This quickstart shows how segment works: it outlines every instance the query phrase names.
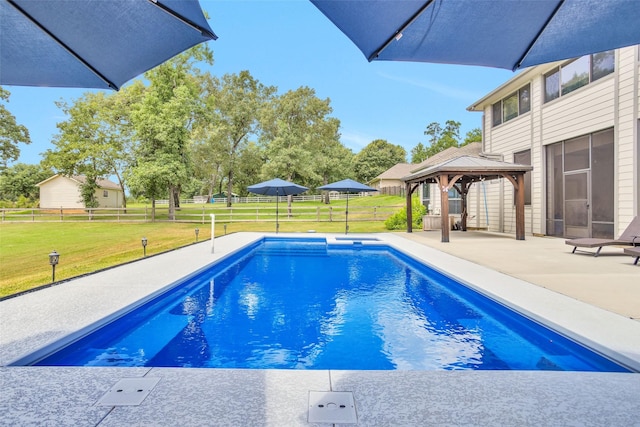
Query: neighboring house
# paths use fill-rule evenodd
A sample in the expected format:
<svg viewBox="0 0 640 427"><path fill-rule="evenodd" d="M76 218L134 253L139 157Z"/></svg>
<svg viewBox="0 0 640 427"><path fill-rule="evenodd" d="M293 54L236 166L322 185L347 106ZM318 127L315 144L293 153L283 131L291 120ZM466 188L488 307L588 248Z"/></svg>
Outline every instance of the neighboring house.
<svg viewBox="0 0 640 427"><path fill-rule="evenodd" d="M533 165L533 171L525 174L525 231L529 234L569 237L617 237L640 211L640 46L633 46L570 60L541 65L524 70L468 108L472 111L482 112L483 152L500 161ZM490 231L514 232L514 187L504 179L475 183L469 194L470 225L487 226Z"/></svg>
<svg viewBox="0 0 640 427"><path fill-rule="evenodd" d="M35 185L40 188L40 208L49 209L58 208L71 209L84 209L85 207L81 197L80 185L85 182L86 177L82 176L75 176L69 177L61 175L55 175ZM104 208L121 208L123 205L124 195L122 190L119 185L108 180L99 179L97 182L99 188L96 191L96 199L99 203L99 207Z"/></svg>
<svg viewBox="0 0 640 427"><path fill-rule="evenodd" d="M411 169L416 166L415 164L399 163L387 170L368 182L369 186L378 190L381 194L400 195L404 195L405 185L401 178L408 175Z"/></svg>

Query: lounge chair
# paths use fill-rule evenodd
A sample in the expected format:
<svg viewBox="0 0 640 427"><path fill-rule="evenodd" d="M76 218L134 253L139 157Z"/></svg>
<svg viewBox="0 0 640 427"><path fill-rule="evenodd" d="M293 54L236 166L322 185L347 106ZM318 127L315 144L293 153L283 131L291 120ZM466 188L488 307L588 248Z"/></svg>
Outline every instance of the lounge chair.
<svg viewBox="0 0 640 427"><path fill-rule="evenodd" d="M623 232L618 239L586 238L577 238L564 241L567 245L574 246L572 253L575 253L578 247L583 248L598 248L594 254L597 258L603 246L619 245L617 246L640 246L640 216L636 216ZM592 252L584 251L590 253Z"/></svg>
<svg viewBox="0 0 640 427"><path fill-rule="evenodd" d="M637 247L627 248L624 249L624 253L635 257L634 265L638 265L638 262L640 258L640 246L635 246Z"/></svg>

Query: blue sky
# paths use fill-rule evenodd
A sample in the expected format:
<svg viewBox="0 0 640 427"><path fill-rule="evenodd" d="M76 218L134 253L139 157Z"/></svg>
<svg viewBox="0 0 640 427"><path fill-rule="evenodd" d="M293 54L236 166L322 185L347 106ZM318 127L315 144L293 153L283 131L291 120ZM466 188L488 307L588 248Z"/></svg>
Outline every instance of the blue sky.
<svg viewBox="0 0 640 427"><path fill-rule="evenodd" d="M208 71L217 76L247 70L263 84L277 87L280 94L305 86L313 88L319 98L330 98L334 116L341 121L341 139L344 145L356 152L375 139L384 139L391 143L403 146L409 155L411 149L420 142L427 143L424 131L429 122L461 121L461 136L471 129L480 127L482 114L465 111L467 107L512 77L514 73L507 70L467 66L401 62L376 61L369 63L351 41L307 0L272 1L268 0L247 1L241 0L199 0L210 17L210 25L220 39L208 43L214 53L214 64ZM52 146L50 141L57 132L56 123L65 119L53 102L61 99L71 103L88 90L6 86L11 93L8 109L31 132L32 145L21 145L20 163L38 163L43 152Z"/></svg>

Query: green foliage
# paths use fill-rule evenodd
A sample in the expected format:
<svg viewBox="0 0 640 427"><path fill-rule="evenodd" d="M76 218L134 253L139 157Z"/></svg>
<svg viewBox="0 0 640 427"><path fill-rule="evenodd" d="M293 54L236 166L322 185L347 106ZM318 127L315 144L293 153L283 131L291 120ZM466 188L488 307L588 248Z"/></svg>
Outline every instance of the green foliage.
<svg viewBox="0 0 640 427"><path fill-rule="evenodd" d="M475 128L469 131L468 131L463 142L462 141L461 146L463 146L473 142L482 142L482 132L480 128Z"/></svg>
<svg viewBox="0 0 640 427"><path fill-rule="evenodd" d="M371 142L358 153L354 159L354 171L357 181L367 183L383 172L399 163L406 163L406 150L401 146L392 144L383 139L379 139Z"/></svg>
<svg viewBox="0 0 640 427"><path fill-rule="evenodd" d="M385 228L389 230L402 230L407 228L407 218L406 207L404 207L399 211L389 217L385 222ZM412 198L412 224L413 228L420 228L422 224L422 217L428 213L426 207L419 202L418 198Z"/></svg>
<svg viewBox="0 0 640 427"><path fill-rule="evenodd" d="M19 143L29 144L31 142L28 130L25 126L17 124L15 117L7 109L3 103L0 103L0 173L6 168L9 162L17 160L20 154ZM0 87L0 101L9 102L10 92Z"/></svg>
<svg viewBox="0 0 640 427"><path fill-rule="evenodd" d="M36 184L45 180L53 175L53 171L49 168L39 165L31 165L22 163L18 163L13 166L6 168L0 175L0 200L5 200L14 202L21 197L34 201L38 201L39 190Z"/></svg>
<svg viewBox="0 0 640 427"><path fill-rule="evenodd" d="M99 206L99 202L96 196L96 192L99 187L94 176L89 175L85 177L85 179L80 185L80 191L81 199L86 209L87 208L96 208Z"/></svg>
<svg viewBox="0 0 640 427"><path fill-rule="evenodd" d="M411 162L412 164L416 164L420 163L428 158L427 152L427 148L421 143L418 143L411 151Z"/></svg>

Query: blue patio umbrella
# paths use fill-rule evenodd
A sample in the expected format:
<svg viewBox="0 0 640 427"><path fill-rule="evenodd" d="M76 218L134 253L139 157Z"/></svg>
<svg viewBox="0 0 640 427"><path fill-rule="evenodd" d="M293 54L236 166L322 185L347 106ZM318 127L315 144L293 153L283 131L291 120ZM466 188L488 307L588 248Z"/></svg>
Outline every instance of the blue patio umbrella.
<svg viewBox="0 0 640 427"><path fill-rule="evenodd" d="M357 1L311 0L313 4L337 26L363 53L368 60L393 60L488 66L515 70L521 68L595 53L640 43L640 5L637 0L505 0L409 0L405 1L385 0Z"/></svg>
<svg viewBox="0 0 640 427"><path fill-rule="evenodd" d="M318 187L319 190L331 191L346 192L347 194L346 202L345 219L345 234L348 234L349 227L348 226L348 199L349 201L348 193L370 192L377 191L377 189L370 187L366 185L350 179L346 179L339 181L322 186Z"/></svg>
<svg viewBox="0 0 640 427"><path fill-rule="evenodd" d="M202 42L217 38L209 26L197 0L0 0L0 85L71 87L117 89L129 80L160 64L179 53Z"/></svg>
<svg viewBox="0 0 640 427"><path fill-rule="evenodd" d="M300 185L277 178L249 186L247 188L249 192L256 194L272 196L276 196L276 234L279 230L278 213L279 215L278 204L279 196L298 195L308 190L308 188Z"/></svg>

